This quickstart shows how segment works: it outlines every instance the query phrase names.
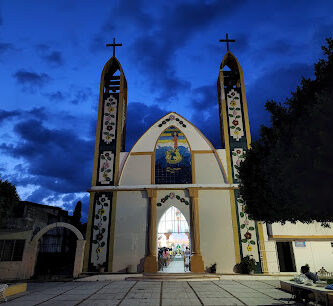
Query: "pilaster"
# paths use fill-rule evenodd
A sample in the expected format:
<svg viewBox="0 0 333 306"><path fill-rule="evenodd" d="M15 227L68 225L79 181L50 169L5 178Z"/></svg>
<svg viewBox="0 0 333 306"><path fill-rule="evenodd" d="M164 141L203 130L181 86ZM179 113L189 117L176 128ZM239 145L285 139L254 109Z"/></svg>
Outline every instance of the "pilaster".
<svg viewBox="0 0 333 306"><path fill-rule="evenodd" d="M147 189L147 195L149 199L149 212L148 235L148 254L145 258L144 263L144 273L155 273L158 271L157 254L157 220L156 222L157 216L157 202L156 200L157 194L156 190Z"/></svg>
<svg viewBox="0 0 333 306"><path fill-rule="evenodd" d="M191 228L192 252L190 264L191 272L200 273L204 273L204 265L201 253L200 246L200 227L199 218L198 195L198 189L188 188L189 193L190 197L191 207Z"/></svg>

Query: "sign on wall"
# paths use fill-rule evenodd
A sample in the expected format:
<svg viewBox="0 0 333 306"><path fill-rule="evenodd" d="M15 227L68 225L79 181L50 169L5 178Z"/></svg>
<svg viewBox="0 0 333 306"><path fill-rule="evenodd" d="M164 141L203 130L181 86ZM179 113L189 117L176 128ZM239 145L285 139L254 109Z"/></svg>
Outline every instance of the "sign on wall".
<svg viewBox="0 0 333 306"><path fill-rule="evenodd" d="M295 241L294 244L295 242L295 247L306 247L306 241Z"/></svg>

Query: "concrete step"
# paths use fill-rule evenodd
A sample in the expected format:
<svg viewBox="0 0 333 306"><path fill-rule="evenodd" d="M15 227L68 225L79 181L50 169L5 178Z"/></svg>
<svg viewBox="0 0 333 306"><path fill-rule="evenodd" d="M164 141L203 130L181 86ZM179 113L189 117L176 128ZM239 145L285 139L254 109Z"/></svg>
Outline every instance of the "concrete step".
<svg viewBox="0 0 333 306"><path fill-rule="evenodd" d="M219 280L220 276L215 274L199 273L166 273L161 272L157 273L145 273L141 276L127 277L126 280L156 280L161 281L176 280L180 281L181 280L198 280L202 281L207 280L211 281L214 280Z"/></svg>

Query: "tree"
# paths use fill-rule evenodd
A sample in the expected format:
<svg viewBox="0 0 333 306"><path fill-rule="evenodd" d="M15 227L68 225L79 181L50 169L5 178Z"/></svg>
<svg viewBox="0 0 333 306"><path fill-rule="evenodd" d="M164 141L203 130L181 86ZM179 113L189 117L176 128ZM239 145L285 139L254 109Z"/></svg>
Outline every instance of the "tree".
<svg viewBox="0 0 333 306"><path fill-rule="evenodd" d="M17 193L16 188L14 185L7 181L8 180L2 181L0 178L0 223L5 222L6 218L12 215L15 207L18 202L20 199Z"/></svg>
<svg viewBox="0 0 333 306"><path fill-rule="evenodd" d="M82 225L80 219L81 221L81 219L82 202L78 201L75 207L72 218L72 224L78 228L80 231Z"/></svg>
<svg viewBox="0 0 333 306"><path fill-rule="evenodd" d="M307 223L315 220L324 223L333 221L333 209L331 191L333 184L333 168L330 164L330 159L333 155L332 131L333 105L333 40L329 38L326 46L322 47L325 57L315 64L315 79L313 80L303 78L300 84L283 105L270 100L265 105L271 116L272 127L262 126L259 139L251 144L251 149L246 152L244 161L239 167L240 185L240 192L246 204L246 211L252 219L270 222L300 221Z"/></svg>

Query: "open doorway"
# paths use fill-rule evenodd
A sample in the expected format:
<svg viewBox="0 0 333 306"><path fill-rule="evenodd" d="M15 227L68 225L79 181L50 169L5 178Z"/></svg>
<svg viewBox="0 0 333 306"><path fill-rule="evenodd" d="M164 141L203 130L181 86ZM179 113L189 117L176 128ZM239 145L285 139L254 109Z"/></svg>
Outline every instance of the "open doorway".
<svg viewBox="0 0 333 306"><path fill-rule="evenodd" d="M40 279L56 279L73 278L73 273L75 256L77 236L70 230L63 227L57 227L50 230L41 237L38 243L37 256L34 277Z"/></svg>
<svg viewBox="0 0 333 306"><path fill-rule="evenodd" d="M291 242L276 242L277 251L278 255L280 270L280 272L295 272L296 270L295 264L294 255Z"/></svg>
<svg viewBox="0 0 333 306"><path fill-rule="evenodd" d="M179 209L172 205L162 216L158 225L158 233L157 238L159 271L167 273L183 273L189 271L189 267L185 265L186 257L189 257L190 251L190 241L189 226L186 219Z"/></svg>

